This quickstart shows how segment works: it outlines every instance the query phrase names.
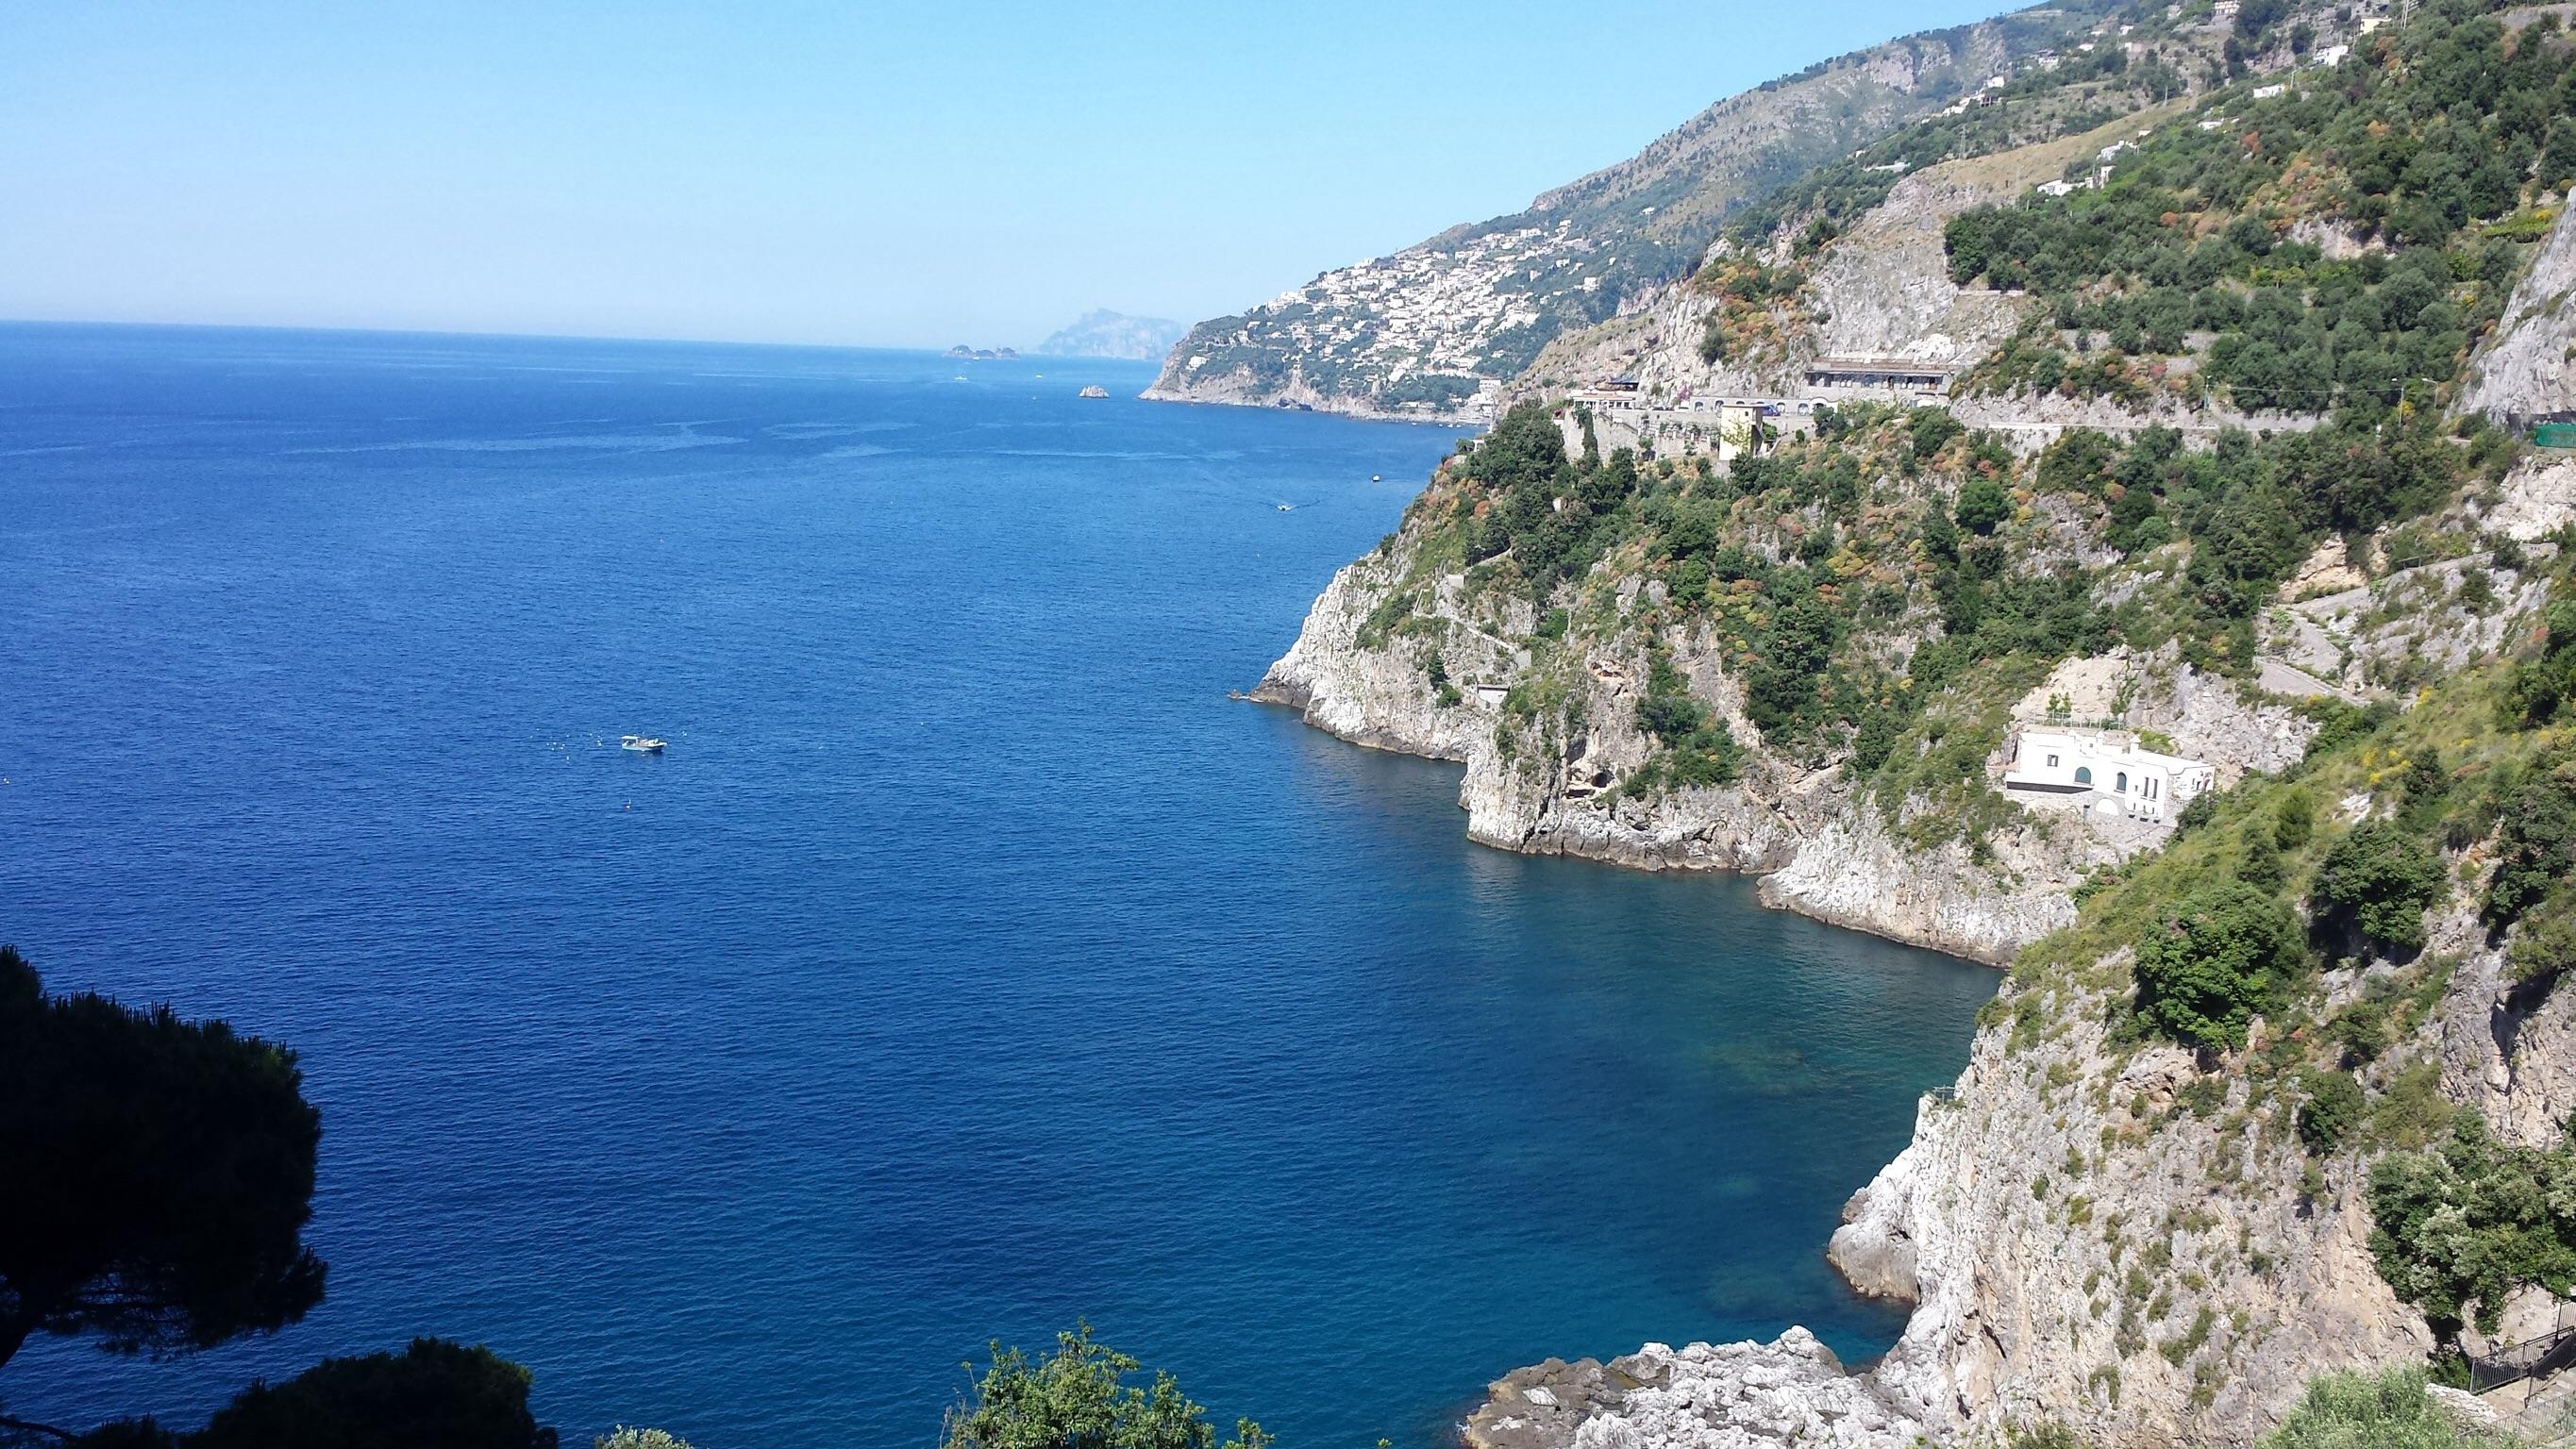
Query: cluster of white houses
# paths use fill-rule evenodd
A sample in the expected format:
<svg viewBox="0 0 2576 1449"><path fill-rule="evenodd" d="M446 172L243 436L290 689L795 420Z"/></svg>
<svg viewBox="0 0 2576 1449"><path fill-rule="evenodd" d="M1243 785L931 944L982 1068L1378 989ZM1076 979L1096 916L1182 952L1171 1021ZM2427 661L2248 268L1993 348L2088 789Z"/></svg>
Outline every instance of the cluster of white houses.
<svg viewBox="0 0 2576 1449"><path fill-rule="evenodd" d="M2055 798L2069 806L2156 824L2169 821L2191 798L2215 786L2215 768L2207 763L2145 749L2133 734L2121 731L2054 728L2023 730L2002 781L2007 792Z"/></svg>

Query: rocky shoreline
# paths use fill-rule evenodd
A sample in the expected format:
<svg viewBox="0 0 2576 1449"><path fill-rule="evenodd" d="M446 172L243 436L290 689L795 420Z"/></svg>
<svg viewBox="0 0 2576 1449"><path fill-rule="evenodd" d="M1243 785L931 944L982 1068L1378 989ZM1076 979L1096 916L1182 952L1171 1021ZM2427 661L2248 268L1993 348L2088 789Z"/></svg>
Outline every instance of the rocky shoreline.
<svg viewBox="0 0 2576 1449"><path fill-rule="evenodd" d="M1355 396L1301 390L1256 397L1248 391L1191 391L1169 388L1156 384L1137 394L1138 401L1277 410L1284 409L1323 413L1370 421L1410 423L1450 427L1475 427L1491 420L1463 410L1437 412L1393 411L1374 408Z"/></svg>

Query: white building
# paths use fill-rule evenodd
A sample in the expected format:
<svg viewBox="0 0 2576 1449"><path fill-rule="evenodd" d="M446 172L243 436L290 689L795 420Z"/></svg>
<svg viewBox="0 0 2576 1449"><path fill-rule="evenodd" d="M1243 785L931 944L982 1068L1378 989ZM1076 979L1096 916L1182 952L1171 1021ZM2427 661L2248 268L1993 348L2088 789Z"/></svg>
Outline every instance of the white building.
<svg viewBox="0 0 2576 1449"><path fill-rule="evenodd" d="M2215 768L2206 763L2144 749L2133 735L2124 732L2069 729L2032 729L2023 731L2003 780L2006 790L2061 797L2069 804L2144 821L2166 821L2193 797L2215 786Z"/></svg>

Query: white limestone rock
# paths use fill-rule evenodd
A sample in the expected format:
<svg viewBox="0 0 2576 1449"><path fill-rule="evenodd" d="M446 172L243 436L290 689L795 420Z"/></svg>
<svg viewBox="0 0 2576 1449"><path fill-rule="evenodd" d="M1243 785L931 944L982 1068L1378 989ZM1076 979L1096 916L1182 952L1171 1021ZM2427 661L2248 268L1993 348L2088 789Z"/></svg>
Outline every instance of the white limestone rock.
<svg viewBox="0 0 2576 1449"><path fill-rule="evenodd" d="M1487 1404L1464 1425L1463 1438L1474 1449L1899 1449L1923 1441L1923 1427L1892 1407L1861 1378L1848 1375L1834 1355L1803 1328L1790 1328L1772 1343L1694 1344L1679 1350L1655 1343L1605 1366L1589 1359L1570 1364L1557 1360L1517 1372L1492 1386Z"/></svg>

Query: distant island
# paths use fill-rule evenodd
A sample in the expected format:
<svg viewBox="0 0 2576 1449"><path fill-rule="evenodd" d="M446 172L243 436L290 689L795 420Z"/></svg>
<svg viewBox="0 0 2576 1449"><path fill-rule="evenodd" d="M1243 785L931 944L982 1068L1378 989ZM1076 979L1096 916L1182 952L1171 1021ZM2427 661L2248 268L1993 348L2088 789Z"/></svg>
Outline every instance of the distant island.
<svg viewBox="0 0 2576 1449"><path fill-rule="evenodd" d="M1104 309L1091 311L1045 340L1034 351L1040 355L1155 360L1166 356L1189 329L1168 319L1132 317Z"/></svg>
<svg viewBox="0 0 2576 1449"><path fill-rule="evenodd" d="M944 355L950 359L991 361L1000 360L1017 360L1019 356L1016 350L1008 347L989 349L960 344L947 349Z"/></svg>

